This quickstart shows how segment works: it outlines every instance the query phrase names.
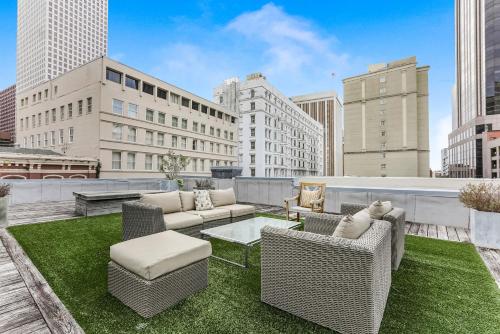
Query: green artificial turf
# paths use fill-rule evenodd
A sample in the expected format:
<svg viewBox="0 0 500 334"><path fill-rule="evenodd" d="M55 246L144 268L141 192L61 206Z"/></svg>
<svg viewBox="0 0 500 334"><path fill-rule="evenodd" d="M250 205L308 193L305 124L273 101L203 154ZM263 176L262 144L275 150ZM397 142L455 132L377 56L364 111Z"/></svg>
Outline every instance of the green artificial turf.
<svg viewBox="0 0 500 334"><path fill-rule="evenodd" d="M253 249L250 257L251 269L246 270L214 260L210 261L209 272L209 287L172 308L148 320L143 319L106 292L106 268L109 257L109 246L121 240L121 216L116 214L104 216L13 227L9 229L59 297L87 333L330 333L331 331L271 307L260 302L260 275L259 246ZM392 286L380 333L499 333L500 323L500 300L499 291L473 245L407 236L406 243L406 252L399 270L393 274ZM214 252L235 258L242 253L240 248L224 242L212 241Z"/></svg>

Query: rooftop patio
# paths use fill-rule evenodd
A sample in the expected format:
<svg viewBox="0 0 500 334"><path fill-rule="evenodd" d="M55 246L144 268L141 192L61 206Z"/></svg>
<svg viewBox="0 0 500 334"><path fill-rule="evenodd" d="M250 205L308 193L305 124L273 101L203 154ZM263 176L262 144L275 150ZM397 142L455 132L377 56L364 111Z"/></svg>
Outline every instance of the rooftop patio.
<svg viewBox="0 0 500 334"><path fill-rule="evenodd" d="M41 257L31 254L29 258L18 243L7 230L0 229L0 237L4 244L0 243L0 306L0 333L7 332L34 332L38 333L63 332L83 333L79 323L83 323L88 332L95 332L96 328L81 320L81 314L77 315L78 323L67 309L73 307L68 295L61 294L61 285L56 276L39 273L47 270L47 262ZM74 201L65 201L32 203L28 204L12 204L9 208L9 226L21 226L44 222L50 222L76 218L74 211ZM407 235L436 239L453 241L469 245L470 240L469 229L462 227L409 221L404 228ZM415 277L422 273L417 271L425 267L413 267L419 260L419 252L423 249L430 250L435 247L441 250L423 261L421 265L431 260L446 261L452 261L448 264L442 263L443 267L457 261L452 257L447 257L447 248L455 252L465 249L455 248L454 243L446 244L421 244L412 240L410 244L414 247L402 265L403 271L408 270ZM393 316L394 308L401 307L401 284L407 279L398 272L400 276L393 277L394 282L386 314L388 318L384 321L381 332L395 332L399 330L416 329L415 324L410 321L402 323L400 319ZM324 328L300 322L294 317L288 317L278 312L275 319L278 332L297 330L308 332L325 332ZM500 252L494 250L477 248L478 252L499 286L500 286ZM280 206L265 204L256 204L258 214L285 215L284 209ZM258 281L259 269L251 269L246 276L242 276L237 272L233 273L234 268L227 268L232 274L232 279L241 280L240 284L250 284L249 277ZM154 331L154 323L137 321L135 331ZM217 275L222 268L226 269L223 264L217 262L211 270L211 276ZM281 184L280 193L274 196L267 196L266 202L271 202L286 193ZM21 243L26 242L25 236L30 234L21 235L28 230L18 230L16 237ZM488 331L480 331L494 333L498 317L493 317ZM175 307L172 315L185 317L187 310L181 311ZM469 325L456 323L455 326L465 326L461 328L457 328L456 332L465 332ZM85 221L94 221L97 217L74 220L80 224ZM251 258L254 264L259 261L258 254L254 254ZM119 215L112 216L113 223L118 225ZM433 296L435 287L429 286L429 296ZM50 235L40 229L36 232L44 236ZM216 243L215 246L225 251L224 247ZM437 318L446 319L446 312ZM191 312L196 311L190 306L185 306ZM234 187L241 192L241 184ZM434 275L430 266L428 275ZM446 299L443 295L443 306L447 303ZM262 313L262 317L269 317L268 313ZM197 316L190 315L193 322ZM73 235L77 230L68 230ZM53 292L54 284L58 293ZM356 188L355 193L359 194L360 190ZM240 327L234 326L232 332ZM498 307L498 294L497 301L494 307ZM424 317L433 317L430 313ZM251 289L259 288L252 285ZM482 277L478 282L484 282ZM402 312L412 312L408 309ZM169 324L174 327L179 324ZM102 332L108 332L103 327ZM469 300L471 304L475 305L473 301ZM244 185L248 190L249 185ZM387 189L382 193L388 193ZM450 319L454 317L450 314Z"/></svg>

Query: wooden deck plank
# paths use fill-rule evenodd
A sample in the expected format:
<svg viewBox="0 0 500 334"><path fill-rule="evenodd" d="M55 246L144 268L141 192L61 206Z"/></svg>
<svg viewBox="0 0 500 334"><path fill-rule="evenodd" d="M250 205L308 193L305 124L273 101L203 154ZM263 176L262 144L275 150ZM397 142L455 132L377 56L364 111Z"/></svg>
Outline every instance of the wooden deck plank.
<svg viewBox="0 0 500 334"><path fill-rule="evenodd" d="M27 333L34 334L51 334L51 333L46 324L43 320L38 320L7 331L2 334L23 334Z"/></svg>
<svg viewBox="0 0 500 334"><path fill-rule="evenodd" d="M446 226L448 234L448 236L450 241L460 241L457 234L456 229L453 227Z"/></svg>
<svg viewBox="0 0 500 334"><path fill-rule="evenodd" d="M409 234L412 235L418 235L418 231L420 226L420 224L416 223L412 223L410 230L409 229Z"/></svg>
<svg viewBox="0 0 500 334"><path fill-rule="evenodd" d="M43 321L43 317L37 307L33 305L29 305L22 308L16 309L8 313L0 314L0 333L15 329L24 325L41 320Z"/></svg>
<svg viewBox="0 0 500 334"><path fill-rule="evenodd" d="M437 226L432 224L431 223L428 227L427 235L429 238L433 238L436 239L437 237Z"/></svg>
<svg viewBox="0 0 500 334"><path fill-rule="evenodd" d="M463 228L458 228L454 229L456 230L458 237L461 242L470 242L469 236L467 234Z"/></svg>
<svg viewBox="0 0 500 334"><path fill-rule="evenodd" d="M50 330L54 333L65 333L70 334L77 333L79 334L84 332L57 296L52 290L46 281L38 270L27 256L14 238L4 229L0 229L0 238L16 266L38 308L38 309Z"/></svg>
<svg viewBox="0 0 500 334"><path fill-rule="evenodd" d="M405 234L408 234L411 227L411 223L407 222L405 224Z"/></svg>
<svg viewBox="0 0 500 334"><path fill-rule="evenodd" d="M441 225L437 225L437 238L443 240L449 240L447 231L446 226Z"/></svg>
<svg viewBox="0 0 500 334"><path fill-rule="evenodd" d="M420 224L421 226L419 227L418 236L425 237L427 237L427 233L429 225L427 224Z"/></svg>
<svg viewBox="0 0 500 334"><path fill-rule="evenodd" d="M36 304L35 303L31 297L31 295L30 295L25 298L11 302L11 303L0 306L0 314L3 314L8 313L21 308L24 308L31 305L32 306L36 308Z"/></svg>

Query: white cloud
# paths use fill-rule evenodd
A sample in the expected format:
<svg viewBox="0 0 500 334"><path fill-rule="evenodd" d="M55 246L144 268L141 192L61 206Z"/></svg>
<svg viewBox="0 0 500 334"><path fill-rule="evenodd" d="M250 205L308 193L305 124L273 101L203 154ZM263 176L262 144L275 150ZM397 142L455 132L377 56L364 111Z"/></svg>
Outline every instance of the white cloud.
<svg viewBox="0 0 500 334"><path fill-rule="evenodd" d="M430 161L431 169L436 170L441 170L441 149L448 147L448 135L451 131L452 125L451 115L448 115L437 120L437 122L431 122L430 127L430 146L431 150L430 157Z"/></svg>

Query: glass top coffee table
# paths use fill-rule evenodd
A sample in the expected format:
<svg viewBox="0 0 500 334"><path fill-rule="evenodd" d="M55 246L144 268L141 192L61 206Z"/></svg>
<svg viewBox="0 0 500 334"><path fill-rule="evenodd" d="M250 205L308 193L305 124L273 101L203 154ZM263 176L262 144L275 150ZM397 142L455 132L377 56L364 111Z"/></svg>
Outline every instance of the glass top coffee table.
<svg viewBox="0 0 500 334"><path fill-rule="evenodd" d="M244 260L243 264L237 263L224 258L213 255L211 256L225 262L245 268L248 268L248 257L250 248L260 242L261 238L261 229L265 226L270 226L279 228L290 229L297 228L301 224L297 222L277 219L264 217L257 217L233 223L207 229L201 231L202 236L218 239L244 246Z"/></svg>

